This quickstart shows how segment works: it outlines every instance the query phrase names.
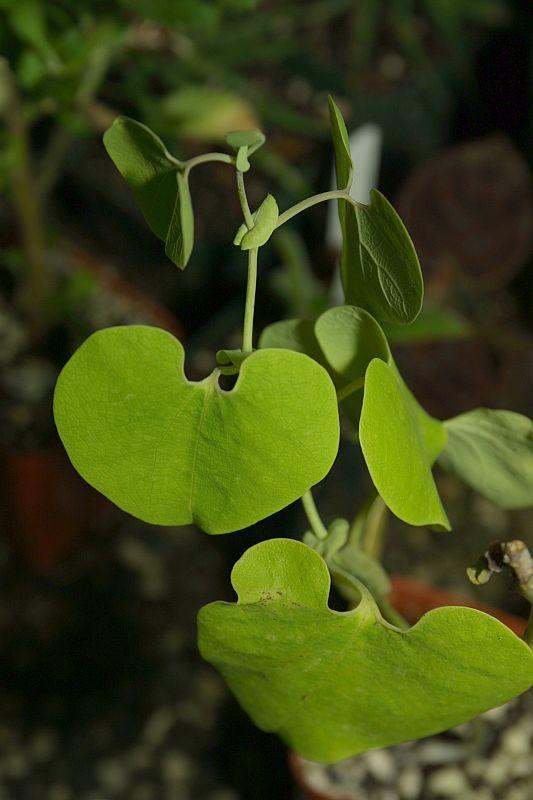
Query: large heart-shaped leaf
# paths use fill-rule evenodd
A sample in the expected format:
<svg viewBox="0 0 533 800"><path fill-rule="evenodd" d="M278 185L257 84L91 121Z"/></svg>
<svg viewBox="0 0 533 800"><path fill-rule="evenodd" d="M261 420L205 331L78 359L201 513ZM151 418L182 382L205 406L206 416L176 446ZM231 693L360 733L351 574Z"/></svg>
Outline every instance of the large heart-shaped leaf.
<svg viewBox="0 0 533 800"><path fill-rule="evenodd" d="M194 221L187 177L183 174L180 162L169 154L162 141L147 126L125 117L118 117L104 135L104 144L111 159L132 190L139 207L152 231L162 240L166 242L166 253L178 267L184 268L189 260L194 240Z"/></svg>
<svg viewBox="0 0 533 800"><path fill-rule="evenodd" d="M439 497L431 471L431 456L444 445L446 434L440 423L428 417L427 429L422 427L418 409L410 400L404 385L394 366L375 358L368 367L365 378L364 397L359 426L359 434L362 450L372 479L379 493L392 512L407 523L414 525L436 525L450 530L450 525ZM430 443L425 441L424 431Z"/></svg>
<svg viewBox="0 0 533 800"><path fill-rule="evenodd" d="M504 509L511 509L533 506L533 423L529 418L514 412L481 408L459 415L445 423L448 433L448 443L439 458L439 463L445 468L451 470L477 491Z"/></svg>
<svg viewBox="0 0 533 800"><path fill-rule="evenodd" d="M260 543L247 551L233 569L232 582L239 598L236 604L217 602L202 608L199 617L199 644L202 655L220 671L242 706L261 729L277 732L289 745L305 757L321 761L337 761L363 751L437 733L503 703L530 687L533 681L533 654L527 645L501 623L482 612L462 607L446 607L431 611L409 630L403 632L383 621L371 596L363 590L363 600L355 610L343 613L332 611L327 606L330 583L327 567L320 556L305 545L285 538Z"/></svg>
<svg viewBox="0 0 533 800"><path fill-rule="evenodd" d="M243 362L235 388L226 392L219 387L217 370L201 382L190 382L184 375L184 352L180 343L164 330L142 326L109 328L91 335L65 366L55 388L54 411L59 434L76 469L92 485L126 511L146 521L166 525L181 525L194 522L209 533L223 533L243 528L290 504L326 475L332 464L338 448L339 428L335 389L325 370L306 356L283 350L256 351Z"/></svg>
<svg viewBox="0 0 533 800"><path fill-rule="evenodd" d="M339 199L339 217L343 240L341 260L341 272L346 302L362 307L372 313L378 320L400 324L408 324L416 318L422 306L423 296L423 281L420 266L413 243L399 216L393 207L379 191L372 189L370 206ZM348 136L341 112L330 97L329 106L338 185L340 189L349 189L353 173Z"/></svg>

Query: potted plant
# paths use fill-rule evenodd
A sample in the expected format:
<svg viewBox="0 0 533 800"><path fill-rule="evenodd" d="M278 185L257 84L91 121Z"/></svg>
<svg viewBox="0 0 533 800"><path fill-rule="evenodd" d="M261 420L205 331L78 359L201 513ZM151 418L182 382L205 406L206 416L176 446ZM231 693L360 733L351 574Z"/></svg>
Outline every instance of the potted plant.
<svg viewBox="0 0 533 800"><path fill-rule="evenodd" d="M510 411L475 409L443 423L427 414L403 382L380 323L408 325L419 315L423 300L423 279L413 243L393 207L379 191L372 191L370 206L353 201L348 194L353 171L344 120L332 99L330 113L339 189L313 196L280 213L272 194L252 211L244 187L251 158L265 140L259 131L233 132L226 137L232 153L208 153L185 162L173 157L153 131L130 119L118 118L103 137L108 153L132 189L143 215L176 266L185 269L193 249L195 223L188 185L198 165L218 161L233 169L244 220L233 242L247 256L248 274L241 349L217 351L214 371L199 382L187 379L184 346L167 331L145 326L120 326L94 333L65 364L55 388L54 411L57 428L70 459L84 479L126 512L156 525L195 525L216 535L245 529L300 498L310 526L300 542L280 531L246 551L231 572L237 603L213 602L199 613L199 645L202 655L218 669L239 702L261 729L277 732L294 752L314 761L335 762L366 751L428 736L462 723L525 692L533 682L532 624L527 625L523 638L488 613L459 605L435 608L418 620L406 620L391 603L389 579L379 559L389 512L411 526L431 526L447 535L451 525L431 471L436 463L503 508L524 508L533 502L533 444L531 420ZM314 204L336 199L343 235L342 270L345 304L325 310L317 319L280 321L265 329L254 348L254 314L259 253L274 231ZM373 487L353 522L339 517L325 524L313 499L312 487L327 477L337 454L341 429L363 455ZM470 572L478 583L506 564L513 570L519 590L533 601L533 573L525 544L503 543ZM330 608L328 601L332 583L344 603L340 611Z"/></svg>

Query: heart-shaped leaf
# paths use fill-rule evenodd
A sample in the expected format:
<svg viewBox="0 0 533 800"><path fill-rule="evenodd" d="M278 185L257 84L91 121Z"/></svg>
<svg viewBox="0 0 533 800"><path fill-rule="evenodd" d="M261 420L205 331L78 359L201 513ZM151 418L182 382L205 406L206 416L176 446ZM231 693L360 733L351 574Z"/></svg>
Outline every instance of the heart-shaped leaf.
<svg viewBox="0 0 533 800"><path fill-rule="evenodd" d="M429 417L426 435L430 435L430 445L426 444L419 414L413 405L395 367L375 358L368 367L365 378L364 397L359 426L359 434L362 450L372 479L379 493L392 512L402 520L413 525L436 525L449 530L450 525L439 497L431 471L430 451L439 449L433 437L443 436L440 447L444 445L446 434L442 425Z"/></svg>
<svg viewBox="0 0 533 800"><path fill-rule="evenodd" d="M383 621L371 596L363 590L363 599L355 610L340 614L327 608L330 581L327 567L319 555L302 543L281 538L260 543L246 552L233 569L232 582L238 596L238 603L212 603L199 613L199 644L202 655L220 671L242 706L260 728L278 733L288 745L307 758L328 762L337 761L375 747L382 747L446 730L508 700L529 688L533 681L533 653L526 644L500 622L482 612L462 607L446 607L431 611L409 630L402 631Z"/></svg>
<svg viewBox="0 0 533 800"><path fill-rule="evenodd" d="M362 307L373 314L378 320L405 325L413 321L421 310L423 298L423 281L420 266L414 246L400 218L393 207L379 191L372 189L370 206L339 199L339 217L343 239L341 262L341 272L346 302ZM329 105L338 187L342 189L350 189L353 170L348 135L340 110L330 97Z"/></svg>
<svg viewBox="0 0 533 800"><path fill-rule="evenodd" d="M325 370L304 355L282 350L255 351L243 362L236 385L230 392L219 388L217 370L201 382L191 382L184 376L184 352L180 343L164 330L142 326L108 328L92 335L65 365L55 389L54 410L57 427L70 459L83 478L126 511L146 521L164 525L181 525L194 522L209 533L223 533L243 528L290 504L326 475L332 464L338 448L339 428L335 390Z"/></svg>
<svg viewBox="0 0 533 800"><path fill-rule="evenodd" d="M178 267L184 268L189 260L194 240L194 221L188 181L183 172L181 163L169 154L163 143L147 126L125 117L118 117L104 135L104 144L115 165L132 190L140 209L153 232L166 243L165 253Z"/></svg>
<svg viewBox="0 0 533 800"><path fill-rule="evenodd" d="M459 415L445 423L448 433L448 443L439 458L439 463L446 469L451 470L474 489L504 509L512 509L533 506L533 423L529 418L514 412L481 408Z"/></svg>

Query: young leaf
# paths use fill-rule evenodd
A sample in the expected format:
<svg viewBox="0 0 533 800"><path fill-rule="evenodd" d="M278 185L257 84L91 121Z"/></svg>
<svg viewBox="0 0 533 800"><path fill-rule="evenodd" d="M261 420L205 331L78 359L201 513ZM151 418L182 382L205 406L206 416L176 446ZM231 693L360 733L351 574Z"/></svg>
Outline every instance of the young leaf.
<svg viewBox="0 0 533 800"><path fill-rule="evenodd" d="M452 471L474 489L504 509L513 509L533 506L533 422L525 416L509 411L485 409L481 408L459 415L445 423L448 433L448 442L438 461L444 468Z"/></svg>
<svg viewBox="0 0 533 800"><path fill-rule="evenodd" d="M371 205L358 204L356 210L359 238L359 257L352 266L348 265L343 273L343 283L347 302L356 302L369 310L378 320L405 325L411 323L418 315L422 306L424 289L421 270L414 246L399 216L390 203L378 190L374 189L370 193Z"/></svg>
<svg viewBox="0 0 533 800"><path fill-rule="evenodd" d="M265 136L260 130L246 130L244 131L235 131L231 132L226 135L226 141L228 145L238 152L240 148L245 147L248 149L248 155L250 155L265 143Z"/></svg>
<svg viewBox="0 0 533 800"><path fill-rule="evenodd" d="M412 525L435 525L450 530L450 524L441 503L431 472L431 463L416 412L394 367L379 359L374 359L366 371L364 397L359 426L359 436L365 460L376 489L392 512L402 520Z"/></svg>
<svg viewBox="0 0 533 800"><path fill-rule="evenodd" d="M372 190L370 206L339 199L339 217L343 239L341 262L341 272L346 302L363 308L372 313L377 320L405 325L413 321L420 312L423 298L423 283L421 271L415 249L405 227L393 207L379 191ZM329 105L338 187L342 189L350 189L353 170L348 136L341 112L330 97Z"/></svg>
<svg viewBox="0 0 533 800"><path fill-rule="evenodd" d="M254 224L251 230L246 231L238 243L243 251L259 247L265 244L272 234L276 227L279 215L279 210L275 198L269 194L261 204L257 210L253 215Z"/></svg>
<svg viewBox="0 0 533 800"><path fill-rule="evenodd" d="M187 179L180 170L180 163L169 154L161 140L146 126L125 117L118 117L104 135L104 143L108 153L132 190L142 213L153 232L166 243L165 250L168 257L182 270L186 265L192 250L194 238L194 222L191 199Z"/></svg>
<svg viewBox="0 0 533 800"><path fill-rule="evenodd" d="M325 370L306 356L283 350L255 351L243 362L236 385L230 392L219 388L217 370L201 382L190 382L184 375L184 347L164 330L142 326L108 328L92 335L62 369L55 392L54 410L57 427L70 459L85 480L126 511L153 524L182 525L194 522L208 533L223 533L244 528L290 504L326 475L338 449L339 425L335 390Z"/></svg>
<svg viewBox="0 0 533 800"><path fill-rule="evenodd" d="M177 192L176 179L179 164L168 152L163 143L147 126L125 117L118 117L104 135L104 144L109 155L117 168L132 190L141 211L151 229L164 242L174 213Z"/></svg>
<svg viewBox="0 0 533 800"><path fill-rule="evenodd" d="M165 253L179 268L184 269L187 264L191 254L194 242L194 218L187 177L179 171L176 176L178 189L173 212L166 238Z"/></svg>
<svg viewBox="0 0 533 800"><path fill-rule="evenodd" d="M260 728L278 733L288 745L308 759L335 762L364 751L434 734L463 722L526 691L533 683L533 654L529 647L499 621L481 612L463 607L444 607L432 611L406 632L384 623L371 596L362 588L363 599L356 609L342 614L328 609L330 582L327 566L318 554L300 542L274 538L249 549L234 566L231 580L238 595L238 603L217 602L204 607L199 613L199 645L202 656L220 671L239 702Z"/></svg>

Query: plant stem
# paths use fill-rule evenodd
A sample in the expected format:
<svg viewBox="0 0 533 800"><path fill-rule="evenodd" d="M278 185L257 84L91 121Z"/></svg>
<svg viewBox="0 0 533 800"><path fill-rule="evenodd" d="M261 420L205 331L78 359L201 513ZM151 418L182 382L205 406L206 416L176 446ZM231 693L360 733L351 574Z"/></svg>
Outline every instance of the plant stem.
<svg viewBox="0 0 533 800"><path fill-rule="evenodd" d="M353 381L352 381L342 388L337 391L337 398L339 402L340 402L352 394L356 391L363 387L364 383L364 377L361 377Z"/></svg>
<svg viewBox="0 0 533 800"><path fill-rule="evenodd" d="M346 190L333 190L321 193L301 201L288 209L279 216L276 228L280 227L285 223L298 214L315 205L329 200L342 199L347 201L356 206L356 202Z"/></svg>
<svg viewBox="0 0 533 800"><path fill-rule="evenodd" d="M309 490L300 498L305 512L314 534L318 539L323 540L328 537L328 532L321 518L315 503L311 490Z"/></svg>
<svg viewBox="0 0 533 800"><path fill-rule="evenodd" d="M183 167L185 175L188 175L191 169L199 165L206 163L219 162L234 165L235 159L231 156L227 154L217 152L213 152L196 156L184 162Z"/></svg>
<svg viewBox="0 0 533 800"><path fill-rule="evenodd" d="M257 275L257 270L258 248L248 250L248 266L247 285L244 317L242 345L242 352L251 352L253 348L253 329Z"/></svg>
<svg viewBox="0 0 533 800"><path fill-rule="evenodd" d="M244 181L244 176L242 172L237 170L236 174L237 180L237 187L239 199L245 222L246 226L250 231L253 226L253 217L248 203Z"/></svg>

